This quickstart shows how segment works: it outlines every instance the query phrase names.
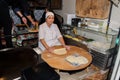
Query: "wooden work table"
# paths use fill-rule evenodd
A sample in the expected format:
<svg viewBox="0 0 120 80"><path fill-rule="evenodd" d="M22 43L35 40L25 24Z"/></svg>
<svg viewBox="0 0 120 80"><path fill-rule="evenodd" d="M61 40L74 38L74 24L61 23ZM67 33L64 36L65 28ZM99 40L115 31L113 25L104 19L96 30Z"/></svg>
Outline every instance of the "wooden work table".
<svg viewBox="0 0 120 80"><path fill-rule="evenodd" d="M91 63L92 59L92 58L88 51L85 50L81 48L74 46L70 46L70 50L67 51L67 54L61 55L57 55L53 53L49 53L46 49L41 55L42 59L52 67L56 69L63 70L79 70L85 68ZM79 66L75 66L71 64L67 61L64 59L68 56L73 54L76 53L77 53L81 55L82 56L83 56L88 59L88 63L87 64L83 64ZM63 46L55 46L55 48L60 48Z"/></svg>

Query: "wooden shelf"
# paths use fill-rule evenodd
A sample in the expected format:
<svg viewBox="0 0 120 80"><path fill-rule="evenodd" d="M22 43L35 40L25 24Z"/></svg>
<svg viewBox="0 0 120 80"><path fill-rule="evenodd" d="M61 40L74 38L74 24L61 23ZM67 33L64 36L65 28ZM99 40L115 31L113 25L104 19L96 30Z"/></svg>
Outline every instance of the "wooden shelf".
<svg viewBox="0 0 120 80"><path fill-rule="evenodd" d="M108 0L76 0L76 15L82 17L84 17L87 18L85 17L92 18L104 19L108 18L110 7L110 1Z"/></svg>

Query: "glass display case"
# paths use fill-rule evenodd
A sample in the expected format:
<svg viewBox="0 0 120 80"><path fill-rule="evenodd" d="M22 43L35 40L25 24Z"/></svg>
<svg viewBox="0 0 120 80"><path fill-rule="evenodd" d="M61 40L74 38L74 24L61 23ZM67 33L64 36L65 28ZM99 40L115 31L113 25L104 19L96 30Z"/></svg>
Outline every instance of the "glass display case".
<svg viewBox="0 0 120 80"><path fill-rule="evenodd" d="M37 47L38 39L38 33L36 32L27 32L29 33L18 34L16 38L16 42L17 46L31 47Z"/></svg>
<svg viewBox="0 0 120 80"><path fill-rule="evenodd" d="M107 34L100 31L96 31L85 28L81 28L77 27L76 31L77 29L77 35L78 35L88 38L93 39L95 41L103 43L109 44L109 48L113 48L115 45L115 40L117 36L117 33L113 32L111 32Z"/></svg>
<svg viewBox="0 0 120 80"><path fill-rule="evenodd" d="M71 42L75 41L74 45L75 43L79 44L77 43L81 44L81 43L86 45L88 48L88 44L90 46L92 46L92 44L95 44L99 47L97 48L95 46L95 49L98 49L101 51L102 49L102 51L106 51L106 50L114 47L115 46L115 42L117 35L117 33L116 32L112 32L112 31L107 34L100 31L97 31L89 29L86 27L82 28L84 27L78 27L67 25L63 25L62 29L64 37L67 38L72 39L70 40L74 40Z"/></svg>
<svg viewBox="0 0 120 80"><path fill-rule="evenodd" d="M20 46L24 46L24 47L36 47L38 42L38 29L37 29L34 27L33 29L32 27L29 27L30 28L26 27L26 25L23 24L16 25L16 27L15 27L15 33L14 33L15 37L13 38L14 43L17 43L15 45L17 45L19 48ZM35 28L35 29L34 28ZM16 41L15 40L16 40Z"/></svg>

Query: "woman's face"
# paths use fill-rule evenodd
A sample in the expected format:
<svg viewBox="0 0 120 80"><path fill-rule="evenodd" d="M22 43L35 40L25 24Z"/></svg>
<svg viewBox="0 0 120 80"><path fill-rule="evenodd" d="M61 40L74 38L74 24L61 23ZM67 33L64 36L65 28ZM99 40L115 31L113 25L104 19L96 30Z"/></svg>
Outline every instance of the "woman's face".
<svg viewBox="0 0 120 80"><path fill-rule="evenodd" d="M54 16L51 15L46 18L46 22L49 26L50 25L54 22Z"/></svg>

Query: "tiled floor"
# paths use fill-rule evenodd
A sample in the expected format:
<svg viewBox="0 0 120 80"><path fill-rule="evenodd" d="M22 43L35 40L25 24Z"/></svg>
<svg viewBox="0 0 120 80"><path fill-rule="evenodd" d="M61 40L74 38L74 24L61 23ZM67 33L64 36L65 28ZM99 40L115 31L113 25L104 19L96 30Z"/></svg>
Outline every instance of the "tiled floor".
<svg viewBox="0 0 120 80"><path fill-rule="evenodd" d="M104 71L97 68L93 67L93 65L92 65L87 68L83 70L75 72L76 73L70 74L67 72L59 72L61 78L59 79L62 80L106 80L107 76L107 74L108 70L104 70Z"/></svg>

